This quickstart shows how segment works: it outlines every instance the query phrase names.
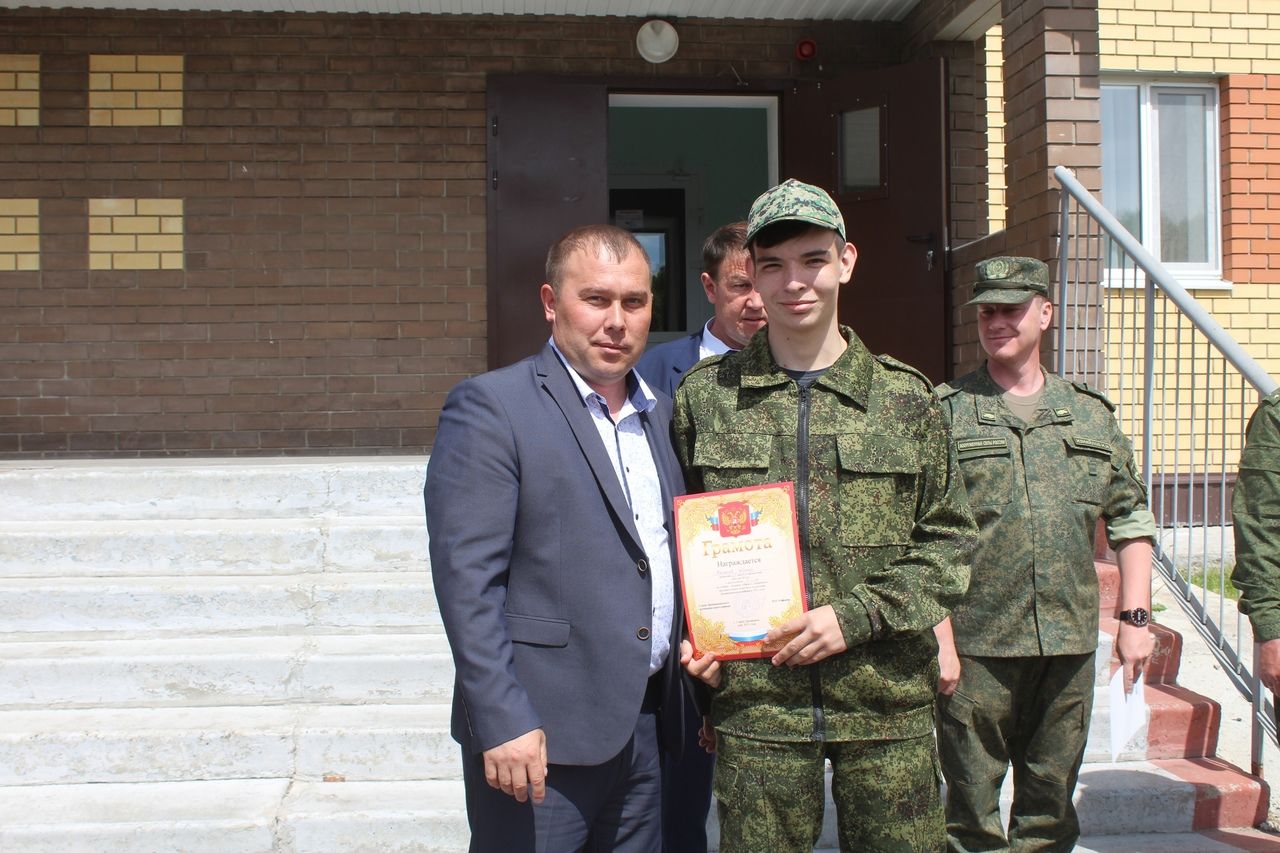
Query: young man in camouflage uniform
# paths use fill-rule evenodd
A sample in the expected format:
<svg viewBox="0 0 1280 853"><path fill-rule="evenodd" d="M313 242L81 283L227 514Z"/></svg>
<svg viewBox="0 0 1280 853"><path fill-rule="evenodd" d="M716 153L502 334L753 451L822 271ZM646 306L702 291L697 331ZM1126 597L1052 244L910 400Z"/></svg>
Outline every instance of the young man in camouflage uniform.
<svg viewBox="0 0 1280 853"><path fill-rule="evenodd" d="M1131 446L1114 421L1112 405L1097 390L1047 374L1040 365L1040 342L1052 319L1046 265L1032 258L995 258L978 264L973 304L978 306L979 338L988 360L985 366L937 390L948 415L969 499L981 532L968 593L947 622L938 625L941 667L938 738L947 791L948 836L951 851L1070 851L1080 832L1072 798L1085 748L1092 706L1099 619L1099 593L1093 561L1096 523L1105 518L1107 538L1117 554L1121 577L1121 623L1117 645L1128 685L1144 666L1153 648L1149 630L1151 540L1155 531L1144 488L1135 471ZM1010 762L1014 773L1014 800L1007 839L1000 819L999 793Z"/></svg>
<svg viewBox="0 0 1280 853"><path fill-rule="evenodd" d="M1250 420L1233 496L1232 509L1237 560L1232 575L1232 582L1240 591L1240 610L1249 617L1260 650L1258 666L1263 684L1274 693L1280 690L1280 389L1262 399Z"/></svg>
<svg viewBox="0 0 1280 853"><path fill-rule="evenodd" d="M872 356L851 329L837 325L837 294L851 279L857 255L833 199L816 187L790 180L758 197L750 212L748 234L756 282L771 322L741 351L703 360L688 373L676 396L675 443L692 492L795 481L802 566L811 610L770 632L769 641L787 640L773 659L718 662L710 655L690 661L686 642L683 657L690 671L714 686L710 712L718 743L715 783L724 853L811 851L823 824L825 759L830 759L842 851L937 851L946 843L931 727L936 643L930 630L964 594L976 528L966 503L940 406L922 374L890 358Z"/></svg>

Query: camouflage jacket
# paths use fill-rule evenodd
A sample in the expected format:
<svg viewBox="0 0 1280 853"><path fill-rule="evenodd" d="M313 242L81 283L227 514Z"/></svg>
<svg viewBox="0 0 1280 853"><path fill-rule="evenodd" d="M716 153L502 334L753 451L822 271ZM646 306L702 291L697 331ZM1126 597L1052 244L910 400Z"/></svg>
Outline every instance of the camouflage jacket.
<svg viewBox="0 0 1280 853"><path fill-rule="evenodd" d="M976 528L966 502L940 408L927 380L913 369L886 357L874 358L851 330L841 327L848 349L811 387L804 391L774 362L764 329L740 352L706 359L691 369L677 392L674 422L676 451L687 474L690 493L794 480L802 550L811 607L832 605L849 650L810 666L774 667L767 660L727 661L710 709L715 727L742 736L781 741L897 739L930 734L937 648L931 629L964 594ZM807 431L798 428L807 413Z"/></svg>
<svg viewBox="0 0 1280 853"><path fill-rule="evenodd" d="M1232 582L1240 591L1239 610L1249 616L1257 642L1280 638L1280 389L1263 398L1250 420L1232 501L1236 564L1232 574Z"/></svg>
<svg viewBox="0 0 1280 853"><path fill-rule="evenodd" d="M1110 544L1155 535L1154 519L1147 507L1146 490L1135 469L1131 445L1116 424L1111 403L1096 390L1046 374L1039 418L1029 425L1011 413L1002 398L1003 391L984 367L936 390L951 420L953 438L970 503L981 532L968 594L951 615L957 650L964 655L1002 657L1085 654L1097 648L1099 593L1093 561L1095 532L1099 518L1105 519Z"/></svg>

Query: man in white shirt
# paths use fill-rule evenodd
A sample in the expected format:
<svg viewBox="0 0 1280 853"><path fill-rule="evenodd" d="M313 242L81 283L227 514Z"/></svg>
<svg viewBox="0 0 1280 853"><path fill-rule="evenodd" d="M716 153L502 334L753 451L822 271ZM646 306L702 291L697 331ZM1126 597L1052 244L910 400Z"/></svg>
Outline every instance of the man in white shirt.
<svg viewBox="0 0 1280 853"><path fill-rule="evenodd" d="M654 387L673 397L675 389L686 371L703 358L743 348L755 333L767 323L765 308L748 271L748 253L745 245L746 223L739 221L719 228L708 237L703 246L703 271L701 281L708 300L713 307L713 317L700 329L689 336L655 346L646 351L636 368L642 377ZM689 848L681 848L679 853L688 853Z"/></svg>
<svg viewBox="0 0 1280 853"><path fill-rule="evenodd" d="M681 604L674 580L670 506L684 485L670 442L670 401L651 391L632 369L644 348L652 307L648 258L632 234L611 225L576 228L552 246L540 295L552 338L540 353L513 365L462 381L452 390L442 410L424 487L433 581L456 668L452 734L461 745L472 851L607 850L623 853L659 853L660 751L677 754L684 726L678 652Z"/></svg>

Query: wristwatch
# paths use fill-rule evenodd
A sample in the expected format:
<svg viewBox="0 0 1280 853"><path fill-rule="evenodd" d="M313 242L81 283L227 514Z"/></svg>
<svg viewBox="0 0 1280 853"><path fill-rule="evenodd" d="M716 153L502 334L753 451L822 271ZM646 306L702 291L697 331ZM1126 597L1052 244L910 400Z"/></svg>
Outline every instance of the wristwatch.
<svg viewBox="0 0 1280 853"><path fill-rule="evenodd" d="M1143 627L1148 625L1150 620L1149 610L1139 607L1128 610L1124 610L1120 612L1119 617L1120 621L1130 624L1136 627Z"/></svg>

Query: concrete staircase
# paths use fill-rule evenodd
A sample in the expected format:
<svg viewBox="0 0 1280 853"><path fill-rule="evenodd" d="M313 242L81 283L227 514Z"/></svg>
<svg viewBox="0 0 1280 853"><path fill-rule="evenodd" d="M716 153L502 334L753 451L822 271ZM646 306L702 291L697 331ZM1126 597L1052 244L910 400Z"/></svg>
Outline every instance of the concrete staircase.
<svg viewBox="0 0 1280 853"><path fill-rule="evenodd" d="M447 733L452 664L430 586L421 497L426 458L369 459L0 463L0 851L173 851L466 850L467 835L455 745Z"/></svg>
<svg viewBox="0 0 1280 853"><path fill-rule="evenodd" d="M1119 571L1114 563L1099 560L1096 564L1101 592L1098 669L1090 736L1075 800L1084 835L1077 850L1107 853L1126 851L1155 851L1280 850L1280 838L1251 829L1266 820L1270 793L1266 783L1215 757L1221 711L1220 703L1177 684L1182 656L1182 636L1157 622L1152 625L1156 648L1147 670L1148 723L1128 742L1115 763L1111 763L1109 681L1121 665L1113 647L1118 624Z"/></svg>
<svg viewBox="0 0 1280 853"><path fill-rule="evenodd" d="M0 462L0 851L131 851L464 851L468 840L455 745L447 734L452 665L431 590L421 500L425 458L72 462ZM1266 816L1267 787L1214 758L1219 708L1215 702L1177 686L1180 637L1158 628L1159 650L1148 693L1152 721L1114 766L1109 759L1105 685L1110 665L1099 666L1100 699L1077 800L1086 834L1081 851L1280 850L1277 839L1246 829ZM1102 564L1105 615L1114 613L1114 569ZM831 808L819 849L835 850L834 814ZM1099 659L1110 659L1109 636Z"/></svg>

